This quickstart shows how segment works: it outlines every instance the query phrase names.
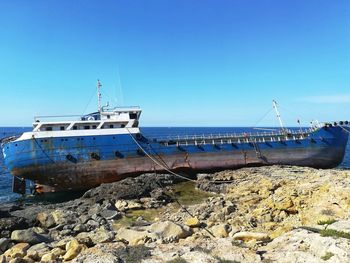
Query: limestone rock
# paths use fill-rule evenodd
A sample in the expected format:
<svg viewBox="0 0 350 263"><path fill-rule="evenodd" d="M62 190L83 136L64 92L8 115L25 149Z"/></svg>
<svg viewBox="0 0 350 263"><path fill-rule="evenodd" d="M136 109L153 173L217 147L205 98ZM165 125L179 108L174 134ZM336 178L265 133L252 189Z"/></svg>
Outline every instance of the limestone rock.
<svg viewBox="0 0 350 263"><path fill-rule="evenodd" d="M253 240L260 241L266 241L270 239L268 235L264 233L245 232L244 232L239 232L233 235L233 237L234 240L241 240L246 242L247 241Z"/></svg>
<svg viewBox="0 0 350 263"><path fill-rule="evenodd" d="M190 227L198 227L200 226L200 222L197 217L190 217L192 218L188 218L185 222L185 226L186 225Z"/></svg>
<svg viewBox="0 0 350 263"><path fill-rule="evenodd" d="M51 253L57 258L64 255L65 253L66 252L62 249L57 247L57 248L52 249L50 253Z"/></svg>
<svg viewBox="0 0 350 263"><path fill-rule="evenodd" d="M49 228L53 227L57 224L56 223L51 213L43 212L39 213L38 213L37 217L37 221L39 221L39 222L42 227Z"/></svg>
<svg viewBox="0 0 350 263"><path fill-rule="evenodd" d="M27 249L31 246L27 243L18 243L11 248L7 250L4 254L7 257L15 258L18 257L24 257L26 255Z"/></svg>
<svg viewBox="0 0 350 263"><path fill-rule="evenodd" d="M328 225L327 229L332 229L338 231L347 232L345 233L350 233L350 220L340 220L338 221L337 221L329 225Z"/></svg>
<svg viewBox="0 0 350 263"><path fill-rule="evenodd" d="M178 224L174 223L170 221L166 221L162 222L157 222L149 226L149 230L153 232L160 237L166 242L178 241L179 239L189 237L192 233L192 232L190 228L186 226L182 226Z"/></svg>
<svg viewBox="0 0 350 263"><path fill-rule="evenodd" d="M66 244L66 251L67 251L63 257L64 260L66 261L71 260L77 256L80 252L86 248L86 246L82 245L80 245L76 239L74 239L70 241Z"/></svg>
<svg viewBox="0 0 350 263"><path fill-rule="evenodd" d="M45 243L41 243L34 245L29 248L27 252L27 255L33 259L35 260L36 256L40 258L45 254L49 252L51 248L52 247Z"/></svg>
<svg viewBox="0 0 350 263"><path fill-rule="evenodd" d="M128 241L129 245L133 246L136 245L144 244L145 242L149 240L156 239L156 237L155 235L144 230L145 231L139 231L132 229L124 228L120 228L117 233L117 234L116 238L119 240L124 240Z"/></svg>
<svg viewBox="0 0 350 263"><path fill-rule="evenodd" d="M260 249L267 252L264 255L264 259L269 262L293 263L302 262L350 262L350 244L347 239L341 238L323 237L317 233L313 233L303 229L295 229L278 237ZM329 260L325 261L321 259L327 255L329 256Z"/></svg>
<svg viewBox="0 0 350 263"><path fill-rule="evenodd" d="M4 255L0 255L0 263L6 263L7 261L6 256Z"/></svg>
<svg viewBox="0 0 350 263"><path fill-rule="evenodd" d="M113 231L108 231L102 228L100 228L91 233L90 231L90 238L93 243L96 244L108 242L114 239L114 235L115 236Z"/></svg>
<svg viewBox="0 0 350 263"><path fill-rule="evenodd" d="M214 236L217 237L221 238L228 237L229 231L229 226L225 224L218 224L220 225L215 225L210 229Z"/></svg>
<svg viewBox="0 0 350 263"><path fill-rule="evenodd" d="M50 240L48 237L37 233L32 230L34 229L26 229L24 230L16 230L11 233L11 240L18 242L22 242L31 244L35 244L43 242L49 242Z"/></svg>
<svg viewBox="0 0 350 263"><path fill-rule="evenodd" d="M41 258L41 262L46 262L55 261L57 257L55 254L51 253L46 253L48 254L44 254Z"/></svg>

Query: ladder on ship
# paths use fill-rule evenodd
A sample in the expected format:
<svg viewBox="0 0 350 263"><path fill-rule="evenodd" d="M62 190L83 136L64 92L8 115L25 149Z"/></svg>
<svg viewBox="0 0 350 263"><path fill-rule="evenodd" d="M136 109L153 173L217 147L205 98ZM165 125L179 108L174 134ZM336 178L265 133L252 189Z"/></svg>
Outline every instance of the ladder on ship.
<svg viewBox="0 0 350 263"><path fill-rule="evenodd" d="M252 142L257 158L259 159L263 159L263 156L262 156L260 148L256 141L255 140Z"/></svg>

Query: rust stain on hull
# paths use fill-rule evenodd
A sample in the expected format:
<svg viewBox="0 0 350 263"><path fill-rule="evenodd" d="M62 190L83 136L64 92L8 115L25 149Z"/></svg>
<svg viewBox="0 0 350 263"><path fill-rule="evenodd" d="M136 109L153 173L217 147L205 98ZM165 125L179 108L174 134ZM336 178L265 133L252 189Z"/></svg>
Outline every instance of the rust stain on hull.
<svg viewBox="0 0 350 263"><path fill-rule="evenodd" d="M164 172L164 167L155 164L151 159L146 156L137 156L139 157L119 158L111 160L98 160L92 159L88 161L75 163L69 162L54 163L41 166L37 165L21 168L15 168L11 171L13 175L29 179L39 184L49 186L51 190L56 191L79 190L92 188L104 183L108 183L120 180L126 177L154 171L160 172ZM240 168L246 166L255 166L279 164L292 165L302 165L321 168L329 168L337 166L342 160L343 153L343 149L332 148L328 151L318 149L306 151L302 149L280 150L261 152L262 157L257 155L255 151L240 151L208 153L193 153L195 154L181 153L161 156L153 156L159 163L166 163L163 165L173 171L184 170L194 172L201 172ZM159 161L159 157L163 160Z"/></svg>

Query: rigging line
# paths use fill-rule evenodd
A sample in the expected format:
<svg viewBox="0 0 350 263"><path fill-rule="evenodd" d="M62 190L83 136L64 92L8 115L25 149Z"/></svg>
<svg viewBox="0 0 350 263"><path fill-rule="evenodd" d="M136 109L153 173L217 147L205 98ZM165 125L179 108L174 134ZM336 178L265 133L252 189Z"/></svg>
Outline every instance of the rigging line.
<svg viewBox="0 0 350 263"><path fill-rule="evenodd" d="M194 182L197 182L197 180L194 180L181 175L172 171L160 163L155 159L141 146L130 132L128 128L125 128L133 140L139 148L140 149L144 152L146 156L150 158L153 162L162 168L169 173L186 180ZM227 180L223 181L214 180L208 182L217 183L233 183L237 181L233 180Z"/></svg>
<svg viewBox="0 0 350 263"><path fill-rule="evenodd" d="M41 150L52 163L55 163L55 161L51 158L50 157L44 150L38 142L34 136L34 134L32 137Z"/></svg>
<svg viewBox="0 0 350 263"><path fill-rule="evenodd" d="M350 134L350 131L345 128L341 125L338 124L339 128L340 127L346 132Z"/></svg>
<svg viewBox="0 0 350 263"><path fill-rule="evenodd" d="M257 124L261 122L273 109L274 108L270 108L256 123L251 127L254 128L255 128Z"/></svg>
<svg viewBox="0 0 350 263"><path fill-rule="evenodd" d="M84 115L89 105L90 105L91 101L95 94L95 89L94 91L91 95L89 100L84 109L83 113L80 115Z"/></svg>

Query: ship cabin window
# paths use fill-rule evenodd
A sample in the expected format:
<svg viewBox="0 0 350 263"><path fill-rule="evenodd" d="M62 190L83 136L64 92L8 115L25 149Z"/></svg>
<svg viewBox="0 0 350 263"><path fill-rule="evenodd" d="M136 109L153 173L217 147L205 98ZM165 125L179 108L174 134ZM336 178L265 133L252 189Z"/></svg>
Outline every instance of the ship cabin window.
<svg viewBox="0 0 350 263"><path fill-rule="evenodd" d="M65 130L65 127L64 126L60 126L60 130Z"/></svg>
<svg viewBox="0 0 350 263"><path fill-rule="evenodd" d="M45 130L48 131L52 131L52 127L46 127Z"/></svg>
<svg viewBox="0 0 350 263"><path fill-rule="evenodd" d="M96 125L92 125L92 129L96 129L98 127Z"/></svg>
<svg viewBox="0 0 350 263"><path fill-rule="evenodd" d="M125 124L121 124L121 128L125 128Z"/></svg>
<svg viewBox="0 0 350 263"><path fill-rule="evenodd" d="M110 119L110 115L107 115L107 119Z"/></svg>
<svg viewBox="0 0 350 263"><path fill-rule="evenodd" d="M108 126L110 127L108 128L114 128L114 125L112 124Z"/></svg>
<svg viewBox="0 0 350 263"><path fill-rule="evenodd" d="M77 130L77 126L73 126L73 130Z"/></svg>
<svg viewBox="0 0 350 263"><path fill-rule="evenodd" d="M129 113L130 120L131 119L136 119L137 118L137 114L135 113Z"/></svg>
<svg viewBox="0 0 350 263"><path fill-rule="evenodd" d="M88 126L84 126L84 129L90 129L90 126L86 125Z"/></svg>

